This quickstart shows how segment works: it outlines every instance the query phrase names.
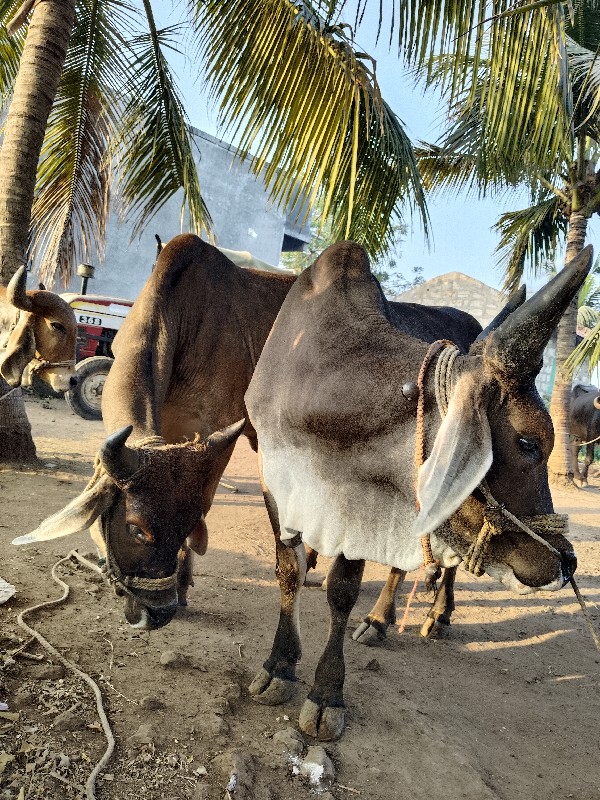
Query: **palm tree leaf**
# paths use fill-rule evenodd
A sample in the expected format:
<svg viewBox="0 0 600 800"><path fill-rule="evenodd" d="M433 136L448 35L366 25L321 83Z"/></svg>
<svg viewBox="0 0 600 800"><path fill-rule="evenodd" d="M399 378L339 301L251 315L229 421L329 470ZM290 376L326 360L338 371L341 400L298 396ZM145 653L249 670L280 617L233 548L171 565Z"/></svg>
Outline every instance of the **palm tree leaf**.
<svg viewBox="0 0 600 800"><path fill-rule="evenodd" d="M111 133L119 122L114 87L114 76L125 69L120 61L124 41L118 32L127 22L123 4L114 0L80 0L61 81L50 117L41 154L31 224L31 254L39 260L40 276L50 286L59 278L67 286L75 261L102 260L109 195L109 165L107 153Z"/></svg>
<svg viewBox="0 0 600 800"><path fill-rule="evenodd" d="M578 308L577 321L578 327L583 327L591 329L600 322L600 314L598 310L590 307L589 305L582 305Z"/></svg>
<svg viewBox="0 0 600 800"><path fill-rule="evenodd" d="M19 30L13 37L9 36L6 30L6 24L14 15L22 3L22 0L0 0L0 115L3 116L12 95L13 86L18 71L25 34L25 30Z"/></svg>
<svg viewBox="0 0 600 800"><path fill-rule="evenodd" d="M401 216L402 203L419 213L427 231L427 212L414 156L402 125L382 100L371 58L354 50L346 27L328 25L309 4L278 0L236 0L227 4L212 0L197 5L200 47L208 65L207 82L211 96L219 98L219 120L228 136L236 142L239 157L251 156L251 168L259 175L262 171L272 198L281 206L313 205L320 190L324 195L324 218L332 208L338 233L369 243L371 255L376 256L386 245L391 220Z"/></svg>
<svg viewBox="0 0 600 800"><path fill-rule="evenodd" d="M563 371L566 375L572 375L581 367L585 365L590 372L597 367L600 360L600 321L594 327L575 348L567 359L564 364Z"/></svg>
<svg viewBox="0 0 600 800"><path fill-rule="evenodd" d="M569 221L560 214L560 199L552 195L526 209L504 213L494 227L501 235L496 251L498 255L498 266L503 268L505 275L504 289L510 293L519 287L527 261L536 276L541 273L547 261L553 258L559 237L565 236Z"/></svg>
<svg viewBox="0 0 600 800"><path fill-rule="evenodd" d="M193 153L193 142L190 128L179 93L166 59L164 49L175 48L176 35L181 31L181 26L174 26L161 30L156 28L148 0L143 0L150 32L135 38L131 45L134 56L126 89L129 99L123 112L120 136L116 142L114 150L118 163L119 178L118 185L123 208L122 215L131 219L133 226L133 236L137 236L155 213L179 190L183 190L182 215L189 210L189 229L212 237L212 220L201 194Z"/></svg>

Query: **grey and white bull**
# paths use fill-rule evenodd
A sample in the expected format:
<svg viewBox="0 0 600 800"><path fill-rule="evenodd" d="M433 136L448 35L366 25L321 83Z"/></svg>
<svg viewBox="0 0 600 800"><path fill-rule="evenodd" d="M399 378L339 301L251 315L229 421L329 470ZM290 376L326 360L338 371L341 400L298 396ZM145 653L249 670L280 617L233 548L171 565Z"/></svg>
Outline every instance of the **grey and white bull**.
<svg viewBox="0 0 600 800"><path fill-rule="evenodd" d="M581 486L587 486L589 468L594 458L595 447L600 441L600 392L595 386L578 384L572 388L569 416L569 431L571 438L572 456L574 477L579 480ZM582 467L579 466L579 453L582 447L585 447L585 455Z"/></svg>
<svg viewBox="0 0 600 800"><path fill-rule="evenodd" d="M0 286L0 373L10 386L30 385L35 373L55 391L66 391L76 383L75 372L75 359L77 327L74 311L65 300L53 292L44 289L26 290L27 273L23 265L14 275L6 288Z"/></svg>
<svg viewBox="0 0 600 800"><path fill-rule="evenodd" d="M198 434L203 438L245 416L244 394L265 341L294 277L238 268L216 249L192 235L177 236L159 252L155 269L113 344L115 360L104 388L102 409L105 426L110 435L99 453L97 475L89 488L66 508L17 542L26 543L73 533L92 525L92 534L103 552L113 542L108 560L118 591L125 593L126 617L132 625L157 628L172 619L176 601L185 605L192 574L191 555L184 541L199 555L206 551L208 536L205 518L233 448L235 428L229 446L210 449L202 460L191 442ZM471 315L451 308L431 308L414 304L390 303L394 324L412 329L418 337L429 343L442 336L454 340L465 353L482 329ZM387 584L356 638L366 643L381 639L395 616L395 596L404 573L393 569ZM428 621L448 622L452 608L451 581L445 577ZM243 430L256 450L256 433L248 421ZM493 324L498 324L523 298L511 301ZM309 551L309 560L314 563L317 554ZM177 565L178 579L172 578Z"/></svg>
<svg viewBox="0 0 600 800"><path fill-rule="evenodd" d="M281 591L281 610L271 653L249 689L257 700L271 705L289 698L300 653L299 595L306 569L305 544L335 559L326 581L330 620L328 641L317 666L314 682L299 717L302 731L325 741L339 737L344 727L344 636L348 619L358 595L365 559L407 570L417 569L424 559L423 536L439 565L452 567L463 560L476 575L484 571L518 593L559 589L573 574L577 560L566 534L566 519L554 514L547 476L547 460L553 445L553 426L534 384L550 334L591 267L591 248L586 248L566 269L463 355L445 344L435 348L395 327L377 281L371 276L367 254L356 243L346 242L329 247L298 279L287 296L263 350L246 395L246 406L258 436L264 494L276 532L277 574ZM421 386L417 399L400 391L407 380ZM417 472L414 452L423 445L427 458Z"/></svg>

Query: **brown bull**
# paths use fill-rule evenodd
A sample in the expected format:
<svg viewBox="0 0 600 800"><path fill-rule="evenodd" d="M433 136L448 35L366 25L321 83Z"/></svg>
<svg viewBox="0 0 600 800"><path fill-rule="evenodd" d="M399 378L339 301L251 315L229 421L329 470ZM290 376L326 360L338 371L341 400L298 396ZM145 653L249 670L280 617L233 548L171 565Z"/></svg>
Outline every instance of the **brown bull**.
<svg viewBox="0 0 600 800"><path fill-rule="evenodd" d="M105 426L111 435L100 452L100 465L94 483L64 511L45 521L36 532L19 539L20 543L66 535L94 524L94 537L104 550L106 541L113 543L107 559L119 592L126 593L126 617L132 625L156 627L169 621L174 612L176 597L184 605L192 574L190 555L180 552L178 587L171 577L177 562L177 551L187 538L192 550L202 555L207 545L206 514L211 506L218 482L232 453L237 428L228 429L228 447L199 449L190 442L199 434L201 438L246 416L243 397L262 347L294 277L238 268L216 249L194 236L186 235L174 238L159 254L155 269L114 342L115 360L104 388L102 409ZM415 330L425 342L448 336L465 352L482 329L472 316L450 308L431 308L412 304L390 303L396 326ZM356 637L365 643L382 637L394 616L394 601L401 574L394 569L380 599ZM451 595L443 591L431 614L448 622L450 610L440 599ZM512 299L492 325L498 324L521 301ZM243 430L256 450L256 434L248 422ZM165 583L147 583L155 578ZM124 588L123 576L130 576Z"/></svg>
<svg viewBox="0 0 600 800"><path fill-rule="evenodd" d="M26 291L27 274L24 265L14 275L6 288L0 287L0 374L13 387L30 384L35 373L56 391L66 391L75 384L75 355L77 332L76 318L72 307L57 294L43 289Z"/></svg>

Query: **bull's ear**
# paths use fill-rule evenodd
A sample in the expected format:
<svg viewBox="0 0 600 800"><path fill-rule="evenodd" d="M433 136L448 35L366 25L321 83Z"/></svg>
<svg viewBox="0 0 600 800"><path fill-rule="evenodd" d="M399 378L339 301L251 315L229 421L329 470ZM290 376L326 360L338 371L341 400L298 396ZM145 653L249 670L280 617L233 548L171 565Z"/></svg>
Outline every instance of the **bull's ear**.
<svg viewBox="0 0 600 800"><path fill-rule="evenodd" d="M491 433L485 407L482 402L480 386L472 375L465 374L459 380L452 395L447 412L436 437L431 454L419 470L417 488L420 511L415 524L415 532L420 536L433 532L453 514L481 482L489 470L493 459Z"/></svg>
<svg viewBox="0 0 600 800"><path fill-rule="evenodd" d="M65 508L43 521L38 528L30 533L14 538L11 544L22 545L59 538L84 531L105 511L115 502L119 491L108 475L102 475L92 488L88 488L72 501Z"/></svg>
<svg viewBox="0 0 600 800"><path fill-rule="evenodd" d="M16 328L12 335L8 336L6 354L0 366L0 373L5 380L13 387L19 386L21 382L23 373L28 363L34 358L36 350L35 339L32 326L28 324Z"/></svg>

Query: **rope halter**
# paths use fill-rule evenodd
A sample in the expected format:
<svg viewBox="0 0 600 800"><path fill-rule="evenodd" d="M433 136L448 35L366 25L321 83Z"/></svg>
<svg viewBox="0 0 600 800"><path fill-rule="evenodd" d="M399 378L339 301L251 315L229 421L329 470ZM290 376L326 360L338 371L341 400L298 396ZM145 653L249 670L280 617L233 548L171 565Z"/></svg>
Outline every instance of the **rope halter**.
<svg viewBox="0 0 600 800"><path fill-rule="evenodd" d="M509 530L521 530L561 559L561 553L539 534L552 535L566 535L568 531L568 516L554 513L536 515L520 520L495 500L485 480L477 486L484 496L486 501L481 529L462 560L465 570L479 576L484 573L483 565L493 538ZM456 358L460 355L460 350L455 344L447 340L439 340L431 344L422 362L418 377L417 436L415 455L415 463L418 470L425 461L424 424L424 407L425 403L424 382L428 366L435 355L441 350L435 369L434 385L437 408L442 419L446 416L452 392L453 375ZM433 559L429 534L421 538L424 560L425 573L430 585L439 577L439 563Z"/></svg>

